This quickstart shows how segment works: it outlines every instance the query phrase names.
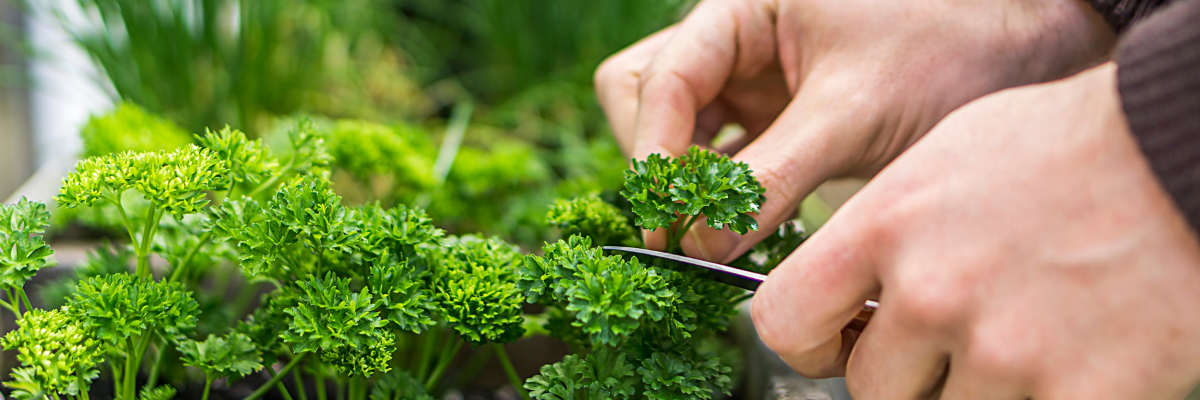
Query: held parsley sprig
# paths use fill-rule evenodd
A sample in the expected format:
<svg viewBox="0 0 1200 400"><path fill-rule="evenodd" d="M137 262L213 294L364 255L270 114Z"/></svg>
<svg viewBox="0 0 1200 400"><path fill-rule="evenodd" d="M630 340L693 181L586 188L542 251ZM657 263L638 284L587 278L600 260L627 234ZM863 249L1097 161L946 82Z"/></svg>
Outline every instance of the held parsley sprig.
<svg viewBox="0 0 1200 400"><path fill-rule="evenodd" d="M750 213L758 212L765 199L762 194L766 191L753 176L747 164L733 161L727 157L692 146L685 155L672 159L654 153L644 160L633 160L633 168L625 172L626 176L625 190L620 193L633 204L633 211L637 216L635 224L652 231L664 227L668 228L668 246L675 250L683 233L687 232L700 215L706 216L707 225L717 230L728 226L732 231L742 234L758 228L758 223ZM679 215L686 217L681 225L675 223Z"/></svg>

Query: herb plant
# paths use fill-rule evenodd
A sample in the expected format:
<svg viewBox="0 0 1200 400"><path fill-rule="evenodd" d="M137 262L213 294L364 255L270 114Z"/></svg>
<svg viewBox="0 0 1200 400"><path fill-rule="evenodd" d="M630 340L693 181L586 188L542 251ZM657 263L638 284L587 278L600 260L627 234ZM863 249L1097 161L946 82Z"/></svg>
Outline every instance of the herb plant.
<svg viewBox="0 0 1200 400"><path fill-rule="evenodd" d="M26 201L0 207L0 281L5 299L0 304L17 315L19 329L0 339L3 348L18 350L21 365L6 384L20 400L54 398L89 399L88 387L101 376L112 382L116 400L167 400L187 369L204 374L204 400L218 381L265 373L266 379L245 398L256 400L272 391L306 400L310 391L305 385L284 386L284 378L313 383L317 400L326 400L332 381L339 398L354 400L429 399L446 389L456 357L465 348L486 348L518 392L526 399L709 399L733 389L732 370L713 350L746 292L642 261L603 254L599 245L638 245L637 228L671 228L674 240L703 214L710 226L743 232L758 227L751 215L762 204L762 190L745 165L695 148L676 160L656 156L636 162L622 193L632 204L632 214L594 194L560 200L539 212L565 236L532 254L498 237L447 234L420 208L402 203L430 188L424 156L381 168L349 159L357 150L347 142L370 138L382 160L405 154L409 141L370 123L341 123L331 134L302 119L271 147L234 129L210 131L173 150L109 152L82 160L64 182L57 200L62 208L89 208L115 224L120 241L99 247L59 292L67 296L60 309L35 309L24 291L25 282L53 261L42 236L50 217L41 203ZM430 197L444 212L498 195L496 187L517 186L548 172L532 153L515 147L506 152L466 158L447 179L452 189ZM541 373L523 381L504 345L535 334L548 334L568 342L575 354L541 368ZM389 191L384 200L352 204L334 191L337 171L348 172L361 182L390 173L405 191ZM790 229L766 241L740 262L765 272L804 238ZM229 282L237 277L241 289L230 299Z"/></svg>

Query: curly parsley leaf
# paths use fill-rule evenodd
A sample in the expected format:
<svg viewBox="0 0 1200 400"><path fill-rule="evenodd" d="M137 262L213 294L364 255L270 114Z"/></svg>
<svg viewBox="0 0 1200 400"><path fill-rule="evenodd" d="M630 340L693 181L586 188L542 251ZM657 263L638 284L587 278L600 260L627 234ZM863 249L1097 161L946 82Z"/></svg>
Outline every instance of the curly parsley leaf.
<svg viewBox="0 0 1200 400"><path fill-rule="evenodd" d="M576 355L568 355L561 361L553 364L541 366L540 374L529 378L524 386L529 392L530 397L541 400L573 400L583 396L577 396L577 392L585 387L583 375L587 365Z"/></svg>
<svg viewBox="0 0 1200 400"><path fill-rule="evenodd" d="M192 138L186 131L171 121L154 115L132 103L122 102L110 113L100 116L92 116L80 132L83 141L84 157L91 157L127 151L147 151L170 150L190 144Z"/></svg>
<svg viewBox="0 0 1200 400"><path fill-rule="evenodd" d="M177 348L185 365L192 366L202 370L210 380L231 376L241 377L262 368L262 359L257 349L249 337L241 333L234 332L225 337L218 337L210 334L204 341L182 340L177 344Z"/></svg>
<svg viewBox="0 0 1200 400"><path fill-rule="evenodd" d="M29 201L23 196L18 203L9 205L0 205L0 287L7 288L21 287L40 270L45 267L54 265L53 250L45 243L42 235L47 227L50 216L43 203Z"/></svg>
<svg viewBox="0 0 1200 400"><path fill-rule="evenodd" d="M448 246L437 261L441 266L434 275L437 300L447 323L462 337L474 345L512 342L524 334L521 291L513 281L520 258L516 248L498 239L483 239L472 236L447 239Z"/></svg>
<svg viewBox="0 0 1200 400"><path fill-rule="evenodd" d="M18 329L0 338L0 346L7 350L18 350L17 358L22 367L12 371L15 381L5 382L6 386L14 389L13 398L29 399L67 395L74 396L87 389L89 382L98 375L97 364L102 361L102 354L92 332L70 317L66 311L33 309L26 313L17 321Z"/></svg>
<svg viewBox="0 0 1200 400"><path fill-rule="evenodd" d="M668 227L675 219L675 213L691 216L705 215L709 226L715 229L721 229L727 226L733 231L742 234L758 228L757 221L749 214L758 212L765 199L762 194L766 191L754 177L748 165L742 162L734 162L727 157L692 146L686 155L673 159L668 159L655 154L642 161L635 160L632 170L626 172L626 190L621 193L633 203L633 211L638 217L635 224L651 230L661 227Z"/></svg>
<svg viewBox="0 0 1200 400"><path fill-rule="evenodd" d="M255 184L263 182L278 171L279 166L259 140L249 140L243 132L226 127L216 132L207 129L205 135L196 137L199 145L212 151L217 159L222 160L230 170L226 176L227 180L222 186L228 187L245 182Z"/></svg>
<svg viewBox="0 0 1200 400"><path fill-rule="evenodd" d="M700 399L711 399L714 392L719 391L729 395L731 388L731 379L727 376L731 371L729 367L722 366L716 356L708 353L664 352L656 352L643 362L638 371L645 386L644 394L648 399L657 400Z"/></svg>
<svg viewBox="0 0 1200 400"><path fill-rule="evenodd" d="M550 224L560 228L564 237L569 237L577 234L591 238L593 242L599 245L639 245L640 241L636 237L636 233L627 218L614 206L601 200L599 196L595 194L569 199L558 199L551 207L547 215L547 219Z"/></svg>
<svg viewBox="0 0 1200 400"><path fill-rule="evenodd" d="M200 212L208 202L204 192L224 188L228 171L224 163L210 150L189 145L170 152L122 152L89 158L79 162L74 170L65 178L56 200L60 206L67 208L90 206L96 201L102 199L118 202L123 192L133 188L158 207L180 218L184 215Z"/></svg>
<svg viewBox="0 0 1200 400"><path fill-rule="evenodd" d="M73 318L79 320L86 329L94 330L97 337L113 346L127 338L137 336L152 330L160 330L171 336L176 336L195 327L199 307L189 292L177 283L159 282L126 274L112 274L92 278L82 281L73 297L68 301L69 315Z"/></svg>
<svg viewBox="0 0 1200 400"><path fill-rule="evenodd" d="M350 279L340 279L330 272L324 279L315 276L299 283L299 296L296 306L284 310L292 319L291 325L282 335L283 341L291 345L295 353L317 352L322 360L334 366L340 373L370 376L377 372L387 372L390 368L388 364L394 350L395 336L386 329L388 321L380 319L376 310L378 306L366 288L355 294L349 287Z"/></svg>

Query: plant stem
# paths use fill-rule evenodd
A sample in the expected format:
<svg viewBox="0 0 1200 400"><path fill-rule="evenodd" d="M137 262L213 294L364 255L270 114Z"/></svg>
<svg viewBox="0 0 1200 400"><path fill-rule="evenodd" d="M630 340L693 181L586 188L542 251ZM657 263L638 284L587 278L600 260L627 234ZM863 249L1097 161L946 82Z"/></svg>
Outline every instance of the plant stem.
<svg viewBox="0 0 1200 400"><path fill-rule="evenodd" d="M116 194L112 197L104 197L116 207L120 214L128 234L131 240L131 244L136 244L137 242L133 225L120 201L121 194Z"/></svg>
<svg viewBox="0 0 1200 400"><path fill-rule="evenodd" d="M452 111L449 124L438 153L433 170L435 182L434 186L428 191L420 194L413 203L416 207L427 208L432 199L432 196L440 190L446 179L456 157L466 131L470 123L474 108L474 103L469 99L465 98L458 101Z"/></svg>
<svg viewBox="0 0 1200 400"><path fill-rule="evenodd" d="M26 292L24 291L23 287L17 287L16 290L25 306L25 313L29 312L33 310L31 303L27 296Z"/></svg>
<svg viewBox="0 0 1200 400"><path fill-rule="evenodd" d="M110 361L110 365L112 372L113 376L114 394L114 398L121 399L122 397L121 389L123 381L122 377L122 373L119 367L118 368L118 363Z"/></svg>
<svg viewBox="0 0 1200 400"><path fill-rule="evenodd" d="M283 167L278 170L278 173L274 174L268 179L244 196L253 198L256 195L261 191L273 185L284 175L288 173L293 166L296 156L294 151L288 162Z"/></svg>
<svg viewBox="0 0 1200 400"><path fill-rule="evenodd" d="M681 229L668 229L668 237L667 248L672 250L671 252L679 247L679 242L699 216L692 216L686 220Z"/></svg>
<svg viewBox="0 0 1200 400"><path fill-rule="evenodd" d="M286 371L282 373L278 374L280 380L276 383L276 387L280 390L281 394L285 400L293 400L293 399L286 387L283 383L282 378L286 375ZM266 371L272 378L276 378L276 373L268 367Z"/></svg>
<svg viewBox="0 0 1200 400"><path fill-rule="evenodd" d="M149 214L145 225L142 232L142 237L141 244L136 247L138 259L136 272L139 277L147 278L150 276L148 262L149 250L150 244L157 228L158 220L161 216L156 209L157 205L157 201L151 201Z"/></svg>
<svg viewBox="0 0 1200 400"><path fill-rule="evenodd" d="M297 355L276 375L270 380L261 386L249 396L242 400L255 400L262 397L265 394L282 379L282 377L288 373L298 365L309 353L302 353Z"/></svg>
<svg viewBox="0 0 1200 400"><path fill-rule="evenodd" d="M522 399L527 400L531 400L527 392L523 387L523 383L520 378L511 362L503 345L496 343L492 343L497 357L513 385L515 390L519 393Z"/></svg>
<svg viewBox="0 0 1200 400"><path fill-rule="evenodd" d="M301 369L298 368L293 371L293 376L296 392L297 390L297 397L301 400L308 400L305 387L303 382Z"/></svg>
<svg viewBox="0 0 1200 400"><path fill-rule="evenodd" d="M134 400L133 394L137 372L137 364L139 357L134 354L136 346L133 343L132 339L126 338L126 353L124 373L124 378L122 388L118 393L118 398L126 400Z"/></svg>
<svg viewBox="0 0 1200 400"><path fill-rule="evenodd" d="M418 360L417 371L417 380L425 380L428 376L429 365L431 358L433 355L433 350L436 344L437 335L431 330L426 332L424 337L422 339L422 345L420 357Z"/></svg>
<svg viewBox="0 0 1200 400"><path fill-rule="evenodd" d="M438 364L426 381L426 391L430 393L440 380L441 376L452 361L454 355L456 355L464 342L455 334L452 339L448 341L439 357Z"/></svg>
<svg viewBox="0 0 1200 400"><path fill-rule="evenodd" d="M318 374L314 374L315 381L314 383L317 394L317 400L327 400L327 396L324 377Z"/></svg>
<svg viewBox="0 0 1200 400"><path fill-rule="evenodd" d="M211 387L214 381L214 379L206 374L206 384L202 395L202 399L200 400L208 400L210 392Z"/></svg>
<svg viewBox="0 0 1200 400"><path fill-rule="evenodd" d="M190 250L175 268L168 282L178 282L184 275L191 261L201 248L209 244L213 236L213 232L205 232L199 239L197 245Z"/></svg>
<svg viewBox="0 0 1200 400"><path fill-rule="evenodd" d="M154 332L144 332L138 341L135 347L132 341L127 342L131 351L127 354L124 381L124 391L127 400L131 400L136 398L136 379L142 359L149 346L154 336Z"/></svg>
<svg viewBox="0 0 1200 400"><path fill-rule="evenodd" d="M164 338L160 337L162 345L156 345L157 352L154 364L152 366L150 374L145 387L153 388L156 386L162 363L165 353L172 348L168 345L168 341Z"/></svg>

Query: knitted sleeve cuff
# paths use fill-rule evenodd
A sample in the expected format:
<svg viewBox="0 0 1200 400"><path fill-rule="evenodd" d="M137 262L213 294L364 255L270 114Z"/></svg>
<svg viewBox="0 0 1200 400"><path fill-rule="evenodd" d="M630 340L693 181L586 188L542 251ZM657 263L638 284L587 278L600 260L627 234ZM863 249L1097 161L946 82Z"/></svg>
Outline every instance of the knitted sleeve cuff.
<svg viewBox="0 0 1200 400"><path fill-rule="evenodd" d="M1186 216L1193 229L1200 231L1200 0L1179 0L1135 25L1119 44L1116 59L1118 67L1118 87L1127 120L1143 152L1166 189Z"/></svg>
<svg viewBox="0 0 1200 400"><path fill-rule="evenodd" d="M1092 7L1102 14L1108 24L1118 33L1122 33L1134 22L1149 14L1166 3L1170 2L1170 0L1089 0Z"/></svg>

